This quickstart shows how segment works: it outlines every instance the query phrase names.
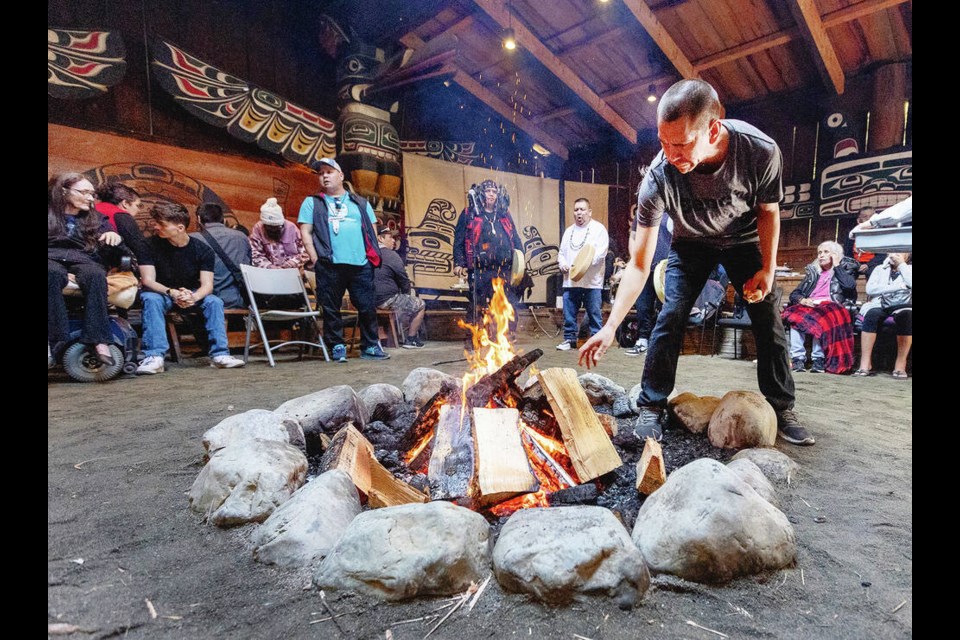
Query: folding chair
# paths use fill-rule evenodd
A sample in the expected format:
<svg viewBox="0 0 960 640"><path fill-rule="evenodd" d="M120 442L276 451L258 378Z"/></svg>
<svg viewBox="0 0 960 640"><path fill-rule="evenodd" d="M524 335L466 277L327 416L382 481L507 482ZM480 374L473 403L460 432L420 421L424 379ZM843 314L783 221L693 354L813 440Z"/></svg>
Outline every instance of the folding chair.
<svg viewBox="0 0 960 640"><path fill-rule="evenodd" d="M244 351L244 362L248 360L251 339L252 323L256 322L270 366L275 367L273 351L288 345L294 344L321 348L325 361L331 360L322 338L321 312L312 310L303 279L298 269L266 269L241 264L240 266L250 299L249 312L246 325L246 341ZM266 334L263 322L279 322L292 323L308 320L312 321L317 333L317 343L303 340L290 340L271 344ZM303 301L299 308L286 310L260 310L256 299L256 295L280 295L301 294Z"/></svg>

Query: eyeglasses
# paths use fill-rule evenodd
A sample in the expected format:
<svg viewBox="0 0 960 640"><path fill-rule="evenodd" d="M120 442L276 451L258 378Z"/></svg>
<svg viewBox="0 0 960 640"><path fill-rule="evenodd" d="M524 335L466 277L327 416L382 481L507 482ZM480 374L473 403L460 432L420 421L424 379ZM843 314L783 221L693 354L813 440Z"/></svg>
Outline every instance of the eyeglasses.
<svg viewBox="0 0 960 640"><path fill-rule="evenodd" d="M96 192L92 190L81 190L70 188L69 190L74 192L82 196L89 197L96 197Z"/></svg>

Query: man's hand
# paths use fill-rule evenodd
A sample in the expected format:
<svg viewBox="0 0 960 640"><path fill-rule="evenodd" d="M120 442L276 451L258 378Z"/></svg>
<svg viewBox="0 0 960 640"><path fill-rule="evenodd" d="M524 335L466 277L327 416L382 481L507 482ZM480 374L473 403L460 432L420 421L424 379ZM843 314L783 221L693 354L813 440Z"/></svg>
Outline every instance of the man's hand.
<svg viewBox="0 0 960 640"><path fill-rule="evenodd" d="M774 279L774 271L765 271L761 269L745 282L742 294L745 300L749 303L755 303L761 301L772 290Z"/></svg>
<svg viewBox="0 0 960 640"><path fill-rule="evenodd" d="M562 273L568 273L570 269L571 268L567 265L559 264L559 268Z"/></svg>
<svg viewBox="0 0 960 640"><path fill-rule="evenodd" d="M604 325L602 329L591 337L587 341L579 350L579 365L585 366L589 369L596 366L599 361L606 352L614 340L615 332L610 325Z"/></svg>
<svg viewBox="0 0 960 640"><path fill-rule="evenodd" d="M181 287L180 289L172 291L172 298L179 308L188 308L192 306L196 303L194 292L186 288Z"/></svg>
<svg viewBox="0 0 960 640"><path fill-rule="evenodd" d="M467 268L460 266L455 266L453 270L454 275L460 278L465 278L467 275Z"/></svg>
<svg viewBox="0 0 960 640"><path fill-rule="evenodd" d="M119 244L122 240L121 236L117 233L113 231L107 231L99 236L98 241L105 244L109 246L115 246Z"/></svg>

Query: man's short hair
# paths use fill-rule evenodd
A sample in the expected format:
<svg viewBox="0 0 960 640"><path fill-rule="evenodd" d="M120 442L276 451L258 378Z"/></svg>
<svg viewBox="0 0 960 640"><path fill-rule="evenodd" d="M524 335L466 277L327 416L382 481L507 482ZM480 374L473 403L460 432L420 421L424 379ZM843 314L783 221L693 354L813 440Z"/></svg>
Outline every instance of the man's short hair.
<svg viewBox="0 0 960 640"><path fill-rule="evenodd" d="M186 229L189 225L190 221L190 216L185 206L179 203L173 202L163 202L154 206L150 213L151 218L156 221L165 222L171 222L175 224L183 224Z"/></svg>
<svg viewBox="0 0 960 640"><path fill-rule="evenodd" d="M590 207L590 203L588 199L584 197L579 197L574 201L574 205L575 207L578 202L582 202L586 203L588 210Z"/></svg>
<svg viewBox="0 0 960 640"><path fill-rule="evenodd" d="M134 189L118 181L112 181L101 184L97 189L97 197L100 201L109 203L114 205L118 205L125 200L132 203L142 198L140 194Z"/></svg>
<svg viewBox="0 0 960 640"><path fill-rule="evenodd" d="M712 119L718 119L723 117L724 111L716 91L709 83L698 79L685 79L675 83L665 92L660 101L657 111L657 120L665 122L673 122L686 116L697 124L705 123Z"/></svg>
<svg viewBox="0 0 960 640"><path fill-rule="evenodd" d="M203 203L198 205L196 213L199 223L203 225L210 223L224 223L224 217L222 206L216 203Z"/></svg>

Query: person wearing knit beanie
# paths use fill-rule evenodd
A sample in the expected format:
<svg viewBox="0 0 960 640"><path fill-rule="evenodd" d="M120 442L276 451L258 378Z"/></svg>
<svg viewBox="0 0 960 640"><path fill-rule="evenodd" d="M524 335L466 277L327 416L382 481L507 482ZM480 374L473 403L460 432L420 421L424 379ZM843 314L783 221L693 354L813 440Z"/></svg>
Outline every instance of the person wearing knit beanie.
<svg viewBox="0 0 960 640"><path fill-rule="evenodd" d="M269 197L260 209L260 219L265 225L276 226L284 226L284 217L283 212L275 197Z"/></svg>
<svg viewBox="0 0 960 640"><path fill-rule="evenodd" d="M252 252L252 265L261 268L302 268L309 258L303 245L299 230L295 224L285 219L276 197L269 197L260 209L260 221L254 226L249 239Z"/></svg>

